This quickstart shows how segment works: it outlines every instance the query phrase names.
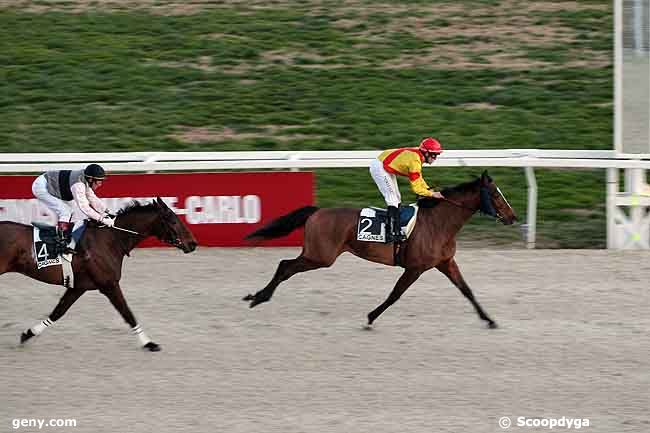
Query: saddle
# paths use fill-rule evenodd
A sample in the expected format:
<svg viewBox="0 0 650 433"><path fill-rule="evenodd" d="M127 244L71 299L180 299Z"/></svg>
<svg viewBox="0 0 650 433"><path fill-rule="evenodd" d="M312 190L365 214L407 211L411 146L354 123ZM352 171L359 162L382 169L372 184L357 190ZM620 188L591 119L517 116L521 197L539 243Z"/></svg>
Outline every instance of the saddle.
<svg viewBox="0 0 650 433"><path fill-rule="evenodd" d="M37 222L32 222L32 226L38 229L40 240L50 247L51 251L60 254L73 254L77 244L86 227L86 223L83 224L71 233L71 241L69 246L63 243L61 236L57 227L49 224Z"/></svg>
<svg viewBox="0 0 650 433"><path fill-rule="evenodd" d="M386 223L388 216L387 210L382 208L371 207L361 209L359 216L357 231L357 240L363 241L374 242L388 243L386 235ZM415 203L411 205L400 207L399 221L402 233L408 239L414 227L417 216L418 207Z"/></svg>
<svg viewBox="0 0 650 433"><path fill-rule="evenodd" d="M36 222L32 222L32 226L33 226L39 229L40 238L43 242L50 243L55 243L59 236L58 235L57 227L52 225Z"/></svg>

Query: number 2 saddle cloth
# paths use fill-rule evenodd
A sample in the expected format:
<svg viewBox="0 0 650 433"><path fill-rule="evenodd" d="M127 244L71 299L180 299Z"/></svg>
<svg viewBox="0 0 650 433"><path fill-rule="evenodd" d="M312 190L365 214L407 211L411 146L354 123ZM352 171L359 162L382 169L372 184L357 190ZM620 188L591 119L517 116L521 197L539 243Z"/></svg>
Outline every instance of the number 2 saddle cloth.
<svg viewBox="0 0 650 433"><path fill-rule="evenodd" d="M361 209L359 216L357 231L357 240L364 241L386 243L386 230L387 210L382 208L371 207ZM399 207L399 220L402 233L408 238L413 230L417 216L418 208L417 204L409 204L411 205Z"/></svg>

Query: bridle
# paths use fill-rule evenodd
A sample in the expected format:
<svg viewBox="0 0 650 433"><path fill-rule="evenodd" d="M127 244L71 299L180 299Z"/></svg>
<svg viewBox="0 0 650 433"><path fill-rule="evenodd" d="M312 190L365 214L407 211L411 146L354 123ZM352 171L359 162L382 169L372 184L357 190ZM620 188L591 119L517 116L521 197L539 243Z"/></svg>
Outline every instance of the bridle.
<svg viewBox="0 0 650 433"><path fill-rule="evenodd" d="M470 210L474 212L478 211L482 214L486 215L491 216L500 221L503 221L503 216L496 210L492 204L493 199L495 194L494 192L490 192L488 188L482 185L479 192L480 198L480 203L478 209L468 206L454 200L445 197L444 196L442 200L447 202L458 207Z"/></svg>
<svg viewBox="0 0 650 433"><path fill-rule="evenodd" d="M161 215L161 220L164 231L163 235L161 240L169 245L182 249L183 249L183 244L180 238L176 233L171 227L164 217L164 215Z"/></svg>
<svg viewBox="0 0 650 433"><path fill-rule="evenodd" d="M161 214L161 224L163 228L164 232L160 239L160 240L169 245L178 248L183 249L183 243L170 226L168 222L164 218ZM116 226L112 226L111 228L116 230L121 231L132 234L136 236L144 237L144 235L135 231Z"/></svg>

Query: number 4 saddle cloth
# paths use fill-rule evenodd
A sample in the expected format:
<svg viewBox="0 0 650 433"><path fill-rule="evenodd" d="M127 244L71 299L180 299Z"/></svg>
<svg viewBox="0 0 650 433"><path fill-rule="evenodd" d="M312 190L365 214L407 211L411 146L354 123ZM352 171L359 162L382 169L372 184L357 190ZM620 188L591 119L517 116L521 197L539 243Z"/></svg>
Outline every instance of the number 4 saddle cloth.
<svg viewBox="0 0 650 433"><path fill-rule="evenodd" d="M74 275L72 269L72 254L62 254L58 247L58 236L56 227L40 223L32 223L33 227L33 253L37 268L40 269L51 266L61 266L63 276L62 285L69 288L73 287L74 283ZM75 244L79 239L85 228L85 223L80 228L74 231L72 235L73 239L70 247L74 249Z"/></svg>
<svg viewBox="0 0 650 433"><path fill-rule="evenodd" d="M357 240L364 241L386 243L386 230L387 210L382 208L371 207L361 209L359 216L357 231ZM410 205L400 207L400 226L403 234L408 238L413 230L417 215L418 207L415 203Z"/></svg>

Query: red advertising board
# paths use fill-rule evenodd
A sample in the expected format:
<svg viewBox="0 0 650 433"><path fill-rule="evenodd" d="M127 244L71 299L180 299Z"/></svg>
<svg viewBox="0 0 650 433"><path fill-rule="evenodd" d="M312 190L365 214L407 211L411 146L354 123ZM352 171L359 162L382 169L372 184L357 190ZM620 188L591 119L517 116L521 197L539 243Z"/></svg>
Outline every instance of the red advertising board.
<svg viewBox="0 0 650 433"><path fill-rule="evenodd" d="M171 207L188 226L201 246L246 246L251 244L242 241L246 235L270 221L300 207L314 204L314 175L310 172L281 172L229 173L156 174L111 175L96 193L114 212L134 200L146 201L159 196ZM31 186L36 176L0 176L0 220L10 220L28 224L33 221L55 223L56 215L35 199L31 191ZM262 245L285 246L302 245L302 230L297 230L288 236L263 243ZM149 239L139 246L160 246L157 241Z"/></svg>

